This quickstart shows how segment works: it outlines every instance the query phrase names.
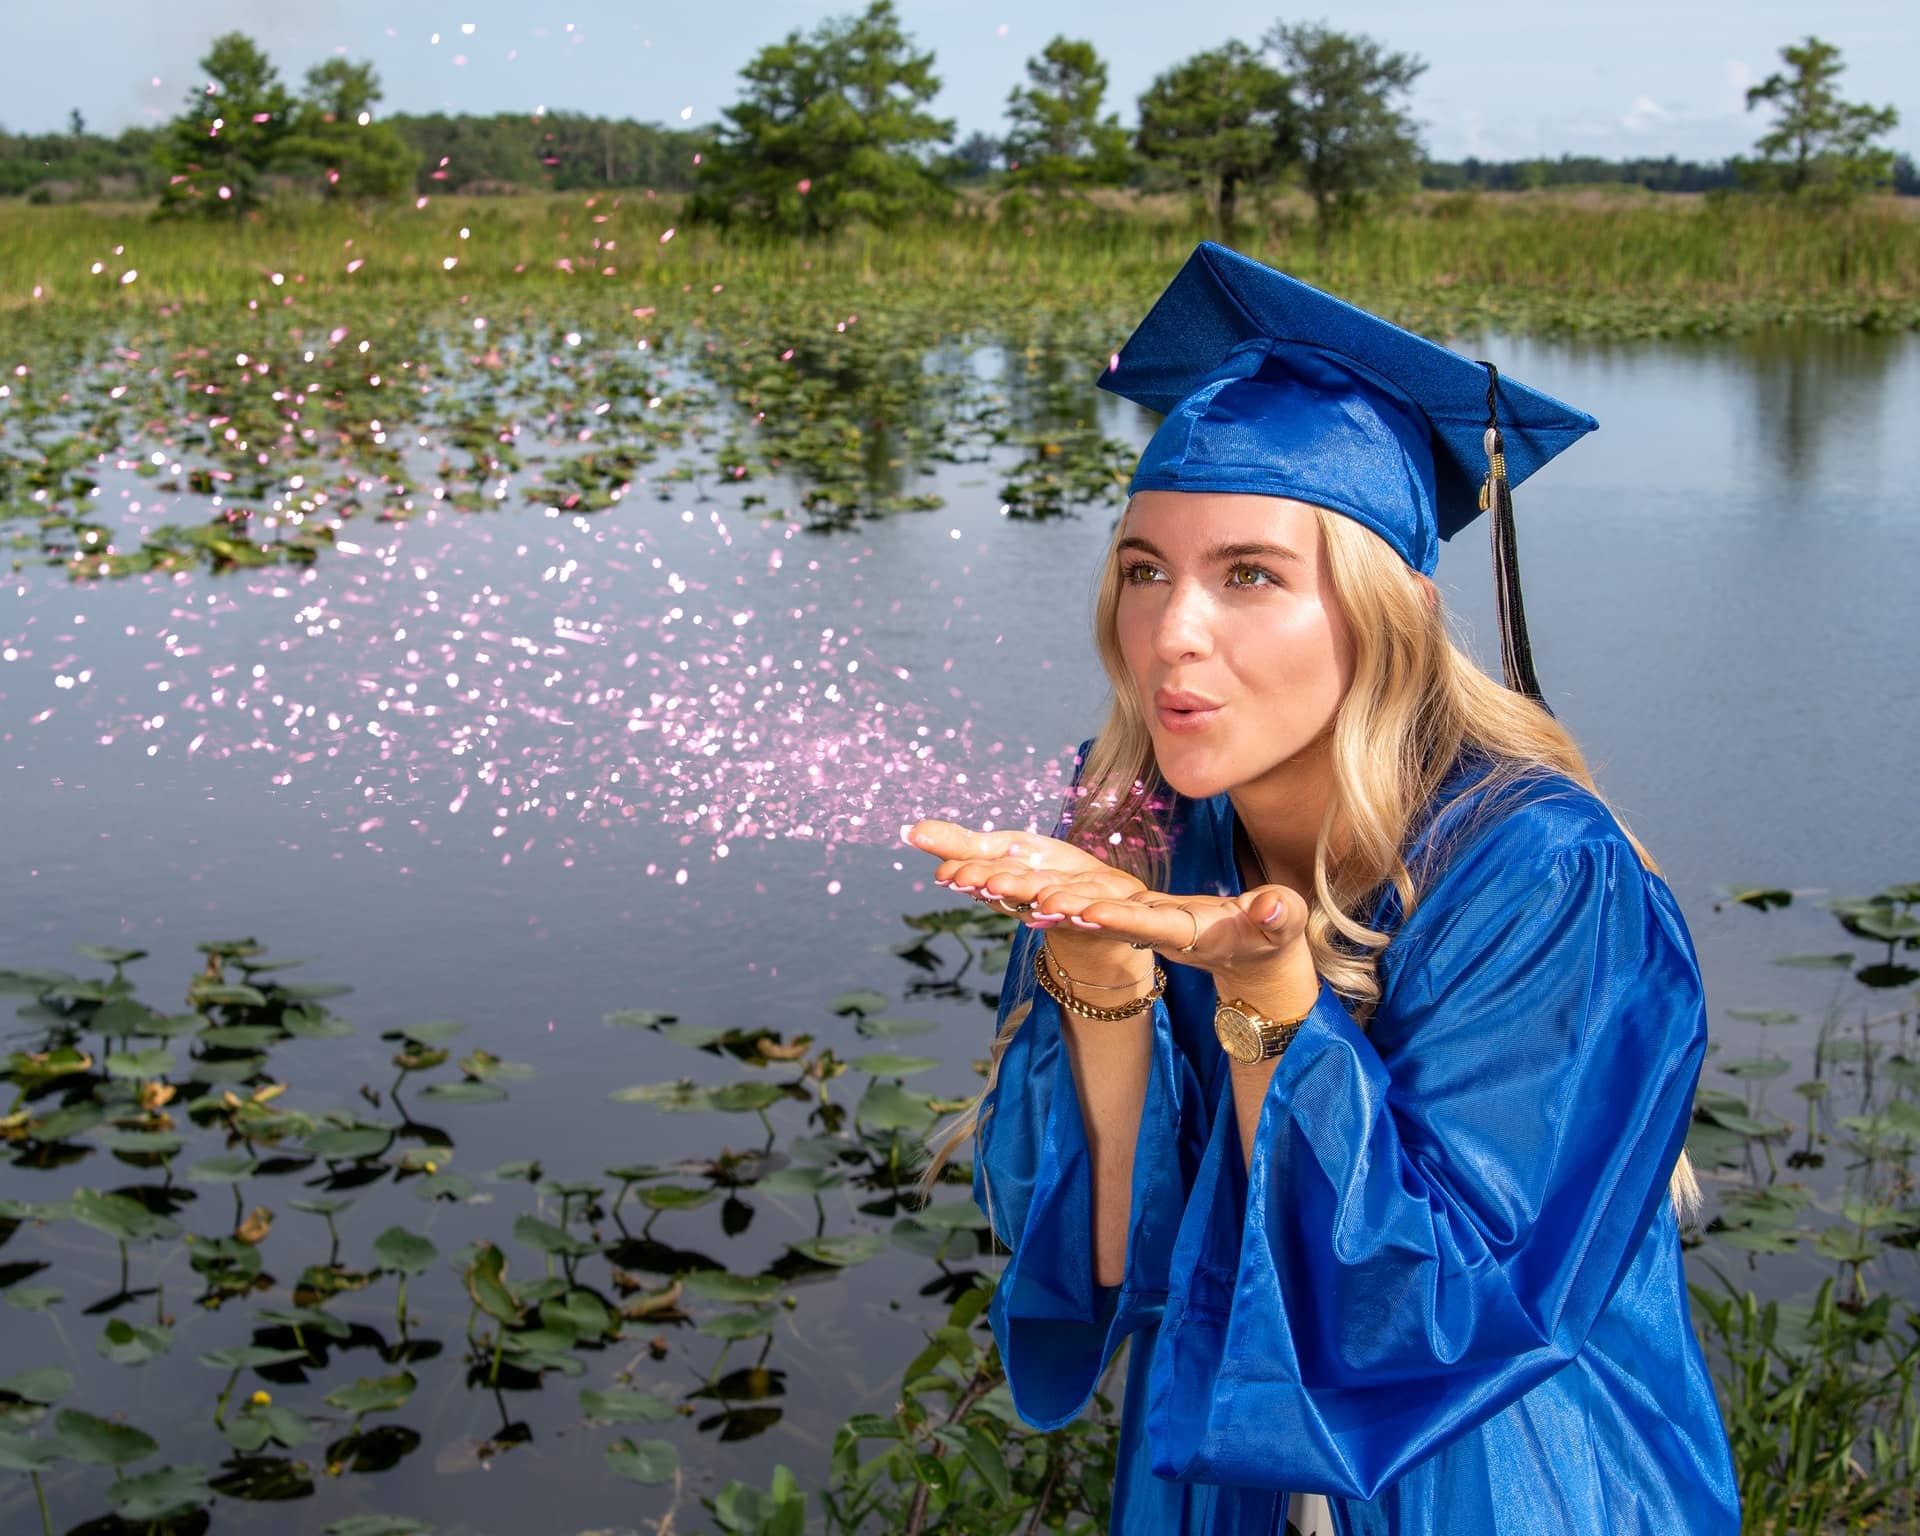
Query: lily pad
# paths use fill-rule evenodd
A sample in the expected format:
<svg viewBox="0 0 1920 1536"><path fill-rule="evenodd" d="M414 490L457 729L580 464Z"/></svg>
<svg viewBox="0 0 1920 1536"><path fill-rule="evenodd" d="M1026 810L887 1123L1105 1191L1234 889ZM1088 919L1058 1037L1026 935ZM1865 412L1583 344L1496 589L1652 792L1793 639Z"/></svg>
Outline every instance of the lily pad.
<svg viewBox="0 0 1920 1536"><path fill-rule="evenodd" d="M648 1392L624 1389L605 1390L583 1389L580 1394L581 1409L584 1417L616 1423L647 1423L666 1422L677 1416L674 1406L663 1398Z"/></svg>
<svg viewBox="0 0 1920 1536"><path fill-rule="evenodd" d="M863 1015L877 1013L887 1005L887 995L883 992L876 992L870 987L864 987L856 992L843 992L827 1005L827 1012L842 1014L856 1013Z"/></svg>
<svg viewBox="0 0 1920 1536"><path fill-rule="evenodd" d="M386 1230L373 1242L372 1251L381 1268L410 1275L424 1273L437 1257L437 1249L429 1239L396 1226Z"/></svg>
<svg viewBox="0 0 1920 1536"><path fill-rule="evenodd" d="M624 1438L609 1444L605 1453L606 1464L617 1474L637 1483L648 1485L663 1483L672 1478L678 1466L677 1452L670 1442L655 1440L642 1441L637 1444Z"/></svg>
<svg viewBox="0 0 1920 1536"><path fill-rule="evenodd" d="M848 1267L871 1259L884 1249L887 1239L875 1234L858 1233L817 1237L790 1244L794 1250L819 1263L839 1267Z"/></svg>
<svg viewBox="0 0 1920 1536"><path fill-rule="evenodd" d="M48 1405L67 1395L74 1387L74 1379L70 1372L59 1366L47 1366L21 1372L0 1383L0 1391L32 1403Z"/></svg>
<svg viewBox="0 0 1920 1536"><path fill-rule="evenodd" d="M108 1490L108 1497L124 1519L136 1523L160 1521L198 1509L210 1500L213 1491L207 1486L205 1469L196 1465L178 1465L116 1482Z"/></svg>
<svg viewBox="0 0 1920 1536"><path fill-rule="evenodd" d="M137 1366L168 1352L172 1344L172 1330L162 1326L144 1327L115 1318L109 1321L96 1344L101 1355L116 1364Z"/></svg>
<svg viewBox="0 0 1920 1536"><path fill-rule="evenodd" d="M62 1409L56 1420L56 1434L64 1455L85 1464L116 1467L125 1466L156 1453L159 1449L157 1442L136 1427L99 1418L75 1409Z"/></svg>
<svg viewBox="0 0 1920 1536"><path fill-rule="evenodd" d="M398 1409L406 1403L417 1388L418 1382L410 1372L403 1371L395 1375L381 1378L361 1378L352 1386L339 1388L325 1398L326 1404L356 1415Z"/></svg>

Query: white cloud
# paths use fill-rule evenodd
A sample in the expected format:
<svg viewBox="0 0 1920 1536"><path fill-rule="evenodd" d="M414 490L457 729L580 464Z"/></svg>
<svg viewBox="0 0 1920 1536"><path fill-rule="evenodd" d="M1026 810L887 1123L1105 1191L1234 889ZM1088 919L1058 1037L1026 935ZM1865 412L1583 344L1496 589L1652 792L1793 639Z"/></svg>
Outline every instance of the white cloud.
<svg viewBox="0 0 1920 1536"><path fill-rule="evenodd" d="M1674 114L1646 95L1636 97L1630 108L1620 119L1620 126L1631 134L1646 134L1660 129L1673 121Z"/></svg>

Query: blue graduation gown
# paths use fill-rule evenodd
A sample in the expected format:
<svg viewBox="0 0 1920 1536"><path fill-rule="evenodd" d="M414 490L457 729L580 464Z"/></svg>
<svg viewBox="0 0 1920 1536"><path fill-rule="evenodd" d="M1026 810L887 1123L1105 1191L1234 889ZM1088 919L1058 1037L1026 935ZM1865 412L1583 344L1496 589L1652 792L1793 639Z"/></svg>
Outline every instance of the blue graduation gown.
<svg viewBox="0 0 1920 1536"><path fill-rule="evenodd" d="M1339 1536L1736 1536L1740 1515L1727 1439L1691 1317L1668 1179L1683 1142L1707 1036L1701 981L1684 921L1665 882L1645 870L1604 804L1569 780L1544 775L1495 795L1444 792L1416 847L1440 851L1424 895L1398 929L1391 895L1375 919L1394 935L1379 963L1383 994L1364 1033L1329 987L1273 1072L1246 1167L1226 1059L1214 1035L1212 977L1176 964L1153 1018L1151 1069L1135 1154L1125 1280L1116 1288L1094 1283L1090 1154L1057 1006L1030 982L1034 931L1017 935L1001 1008L1032 1002L1002 1061L974 1164L974 1195L1010 1252L989 1312L1017 1412L1038 1429L1077 1417L1121 1341L1130 1336L1112 1531L1132 1536L1283 1534L1289 1492L1324 1493ZM1239 891L1229 800L1174 802L1170 891Z"/></svg>

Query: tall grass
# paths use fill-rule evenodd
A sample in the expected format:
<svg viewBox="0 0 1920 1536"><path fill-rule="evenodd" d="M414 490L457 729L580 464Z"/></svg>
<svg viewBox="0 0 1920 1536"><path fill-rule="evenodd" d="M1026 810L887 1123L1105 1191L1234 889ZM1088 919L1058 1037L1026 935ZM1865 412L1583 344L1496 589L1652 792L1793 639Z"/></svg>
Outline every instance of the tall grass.
<svg viewBox="0 0 1920 1536"><path fill-rule="evenodd" d="M671 200L628 194L591 197L438 198L376 209L286 204L239 223L160 222L136 205L0 206L0 310L43 307L115 310L252 303L262 308L380 296L499 302L550 295L668 309L717 282L1004 293L1015 284L1031 305L1110 303L1130 309L1157 290L1198 238L1215 233L1204 221L1144 208L1017 222L979 208L953 219L892 232L858 231L815 243L679 227ZM1581 330L1718 329L1799 316L1884 328L1920 327L1920 217L1890 198L1829 210L1741 198L1595 201L1469 194L1434 197L1318 242L1310 220L1284 205L1237 229L1238 247L1326 287L1425 322L1492 317Z"/></svg>

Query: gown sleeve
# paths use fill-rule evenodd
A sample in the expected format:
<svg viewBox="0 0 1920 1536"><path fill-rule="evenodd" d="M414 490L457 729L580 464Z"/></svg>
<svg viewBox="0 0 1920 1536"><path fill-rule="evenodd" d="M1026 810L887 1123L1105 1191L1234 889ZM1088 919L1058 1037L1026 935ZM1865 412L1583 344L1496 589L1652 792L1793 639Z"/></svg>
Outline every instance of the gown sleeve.
<svg viewBox="0 0 1920 1536"><path fill-rule="evenodd" d="M1495 1414L1572 1359L1620 1282L1663 1196L1682 1145L1705 1047L1706 1019L1694 951L1670 893L1618 836L1547 849L1496 838L1442 878L1393 942L1401 950L1369 1033L1363 1034L1328 987L1271 1076L1249 1159L1243 1159L1229 1076L1222 1083L1208 1143L1172 1254L1170 1289L1152 1363L1147 1435L1153 1472L1168 1479L1311 1491L1368 1501L1417 1462Z"/></svg>
<svg viewBox="0 0 1920 1536"><path fill-rule="evenodd" d="M1001 1242L1012 1251L990 1302L989 1317L1017 1412L1029 1425L1054 1429L1078 1416L1123 1337L1160 1317L1167 1293L1169 1265L1182 1209L1206 1139L1206 1104L1186 1055L1175 1042L1165 999L1155 1003L1149 1079L1137 1135L1124 1277L1117 1288L1096 1284L1093 1266L1092 1161L1058 1005L1031 981L1036 931L1023 928L1016 935L1001 1004L1002 1021L1015 1008L1029 1009L1002 1056L994 1090L985 1100L974 1169L974 1196Z"/></svg>

